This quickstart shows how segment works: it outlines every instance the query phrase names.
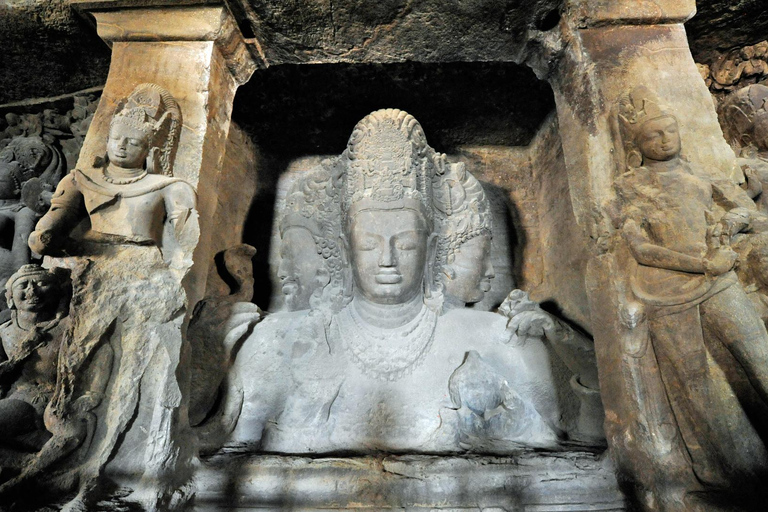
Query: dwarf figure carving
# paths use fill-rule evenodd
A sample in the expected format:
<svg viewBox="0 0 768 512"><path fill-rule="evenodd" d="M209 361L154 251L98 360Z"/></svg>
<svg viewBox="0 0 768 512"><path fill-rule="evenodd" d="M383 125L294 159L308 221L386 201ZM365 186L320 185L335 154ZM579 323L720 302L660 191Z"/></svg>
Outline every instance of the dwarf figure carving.
<svg viewBox="0 0 768 512"><path fill-rule="evenodd" d="M6 283L6 299L11 312L11 319L0 326L0 339L3 359L0 363L0 382L3 388L3 397L0 401L0 430L3 434L2 445L35 451L39 450L50 435L43 426L43 413L53 395L56 383L56 373L59 351L63 337L68 327L67 317L69 305L68 281L60 270L49 271L37 265L30 264L21 267Z"/></svg>

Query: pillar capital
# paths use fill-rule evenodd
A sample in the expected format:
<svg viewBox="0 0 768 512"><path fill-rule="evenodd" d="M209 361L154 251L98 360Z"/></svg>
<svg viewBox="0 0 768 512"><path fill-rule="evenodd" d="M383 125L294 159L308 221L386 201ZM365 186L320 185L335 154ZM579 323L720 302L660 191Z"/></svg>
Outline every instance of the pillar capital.
<svg viewBox="0 0 768 512"><path fill-rule="evenodd" d="M245 83L258 66L257 61L242 35L233 17L227 8L220 3L203 0L184 0L171 2L166 0L71 0L71 5L81 12L90 14L96 21L98 35L111 47L117 42L212 42L217 46L234 78L240 84Z"/></svg>
<svg viewBox="0 0 768 512"><path fill-rule="evenodd" d="M569 5L572 17L581 28L609 25L648 25L678 23L683 23L693 17L696 11L695 0L570 0Z"/></svg>

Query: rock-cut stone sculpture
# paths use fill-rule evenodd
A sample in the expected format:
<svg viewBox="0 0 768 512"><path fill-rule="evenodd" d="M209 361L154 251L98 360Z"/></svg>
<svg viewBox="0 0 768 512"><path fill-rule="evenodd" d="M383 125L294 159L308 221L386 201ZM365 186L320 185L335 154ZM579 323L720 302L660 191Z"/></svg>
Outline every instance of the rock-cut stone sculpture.
<svg viewBox="0 0 768 512"><path fill-rule="evenodd" d="M61 452L73 452L57 467L64 484L79 490L68 510L94 507L103 483L108 481L132 491L127 499L139 502L149 510L160 508L182 489L193 444L185 424L177 419L183 402L176 373L181 352L181 325L185 315L186 295L181 282L191 262L191 249L197 242L196 194L192 186L172 174L182 123L181 107L166 89L154 84L141 84L119 105L111 121L105 156L90 167L75 169L58 184L49 212L39 221L28 242L34 251L55 257L57 264L73 269L72 334L60 358L57 390L46 413L58 427L49 443ZM89 408L79 407L88 389L80 379L86 374L108 382L106 397ZM97 365L96 355L104 349L116 353L114 365ZM91 424L83 436L80 425ZM77 226L88 220L89 230Z"/></svg>
<svg viewBox="0 0 768 512"><path fill-rule="evenodd" d="M291 191L283 224L283 244L292 242L285 234L296 227L313 237L305 252L315 248L331 264L320 274L328 284L312 295L325 299L310 301L310 309L267 315L241 347L232 368L231 395L242 396L242 410L229 442L272 452L291 453L368 452L459 453L468 450L491 453L508 453L526 446L554 448L570 436L577 437L577 419L568 416L557 391L564 388L578 408L579 398L553 374L553 355L543 342L544 332L530 333L539 324L531 321L511 323L509 317L457 307L443 309L444 294L435 273L440 237L457 239L454 249L475 235L490 236L488 224L482 223L453 238L445 219L455 214L452 230L467 227L458 219L467 212L487 212L474 179L460 166L451 167L427 143L422 127L412 116L398 109L376 111L357 123L345 151L334 165L341 173L314 171ZM482 246L475 254L470 280L491 278L485 262L488 247ZM462 185L460 197L444 187L437 169ZM435 189L453 194L451 201ZM289 258L296 250L280 251ZM444 256L439 263L456 263ZM478 282L471 289L482 291Z"/></svg>
<svg viewBox="0 0 768 512"><path fill-rule="evenodd" d="M656 358L666 396L646 397L650 400L669 400L676 428L690 458L691 469L704 490L734 491L733 482L739 482L739 489L753 492L764 484L752 478L767 470L768 454L760 437L760 427L742 405L751 401L768 402L768 333L733 270L738 256L731 247L732 236L759 226L760 215L753 209L735 206L745 202L730 188L708 178L681 156L680 128L674 114L648 89L641 86L628 93L618 105L618 119L627 159L626 169L615 183L621 207L619 226L634 262L630 280L631 301L642 306L634 316L647 319L649 337L638 355ZM734 374L720 358L724 353L738 371ZM713 504L697 505L693 493L691 507L705 511Z"/></svg>

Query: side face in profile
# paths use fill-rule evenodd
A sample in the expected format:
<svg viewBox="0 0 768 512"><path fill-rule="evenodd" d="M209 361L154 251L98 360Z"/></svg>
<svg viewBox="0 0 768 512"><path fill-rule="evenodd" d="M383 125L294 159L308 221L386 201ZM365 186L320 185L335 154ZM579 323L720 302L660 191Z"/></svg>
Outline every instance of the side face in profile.
<svg viewBox="0 0 768 512"><path fill-rule="evenodd" d="M379 304L401 304L415 298L421 290L427 253L427 241L429 234L425 221L420 213L411 209L398 210L363 210L349 221L349 232L348 249L356 286L356 291L371 302Z"/></svg>
<svg viewBox="0 0 768 512"><path fill-rule="evenodd" d="M451 261L447 264L442 277L445 291L448 296L455 297L468 304L472 304L481 301L486 293L491 290L491 281L495 276L493 266L491 262L491 239L489 235L483 234L470 239L463 243L455 250Z"/></svg>
<svg viewBox="0 0 768 512"><path fill-rule="evenodd" d="M284 230L282 237L280 249L280 264L278 270L278 277L281 283L286 305L291 312L309 308L309 300L316 287L317 278L324 265L322 257L317 253L316 244L312 233L306 228L299 226L292 226Z"/></svg>

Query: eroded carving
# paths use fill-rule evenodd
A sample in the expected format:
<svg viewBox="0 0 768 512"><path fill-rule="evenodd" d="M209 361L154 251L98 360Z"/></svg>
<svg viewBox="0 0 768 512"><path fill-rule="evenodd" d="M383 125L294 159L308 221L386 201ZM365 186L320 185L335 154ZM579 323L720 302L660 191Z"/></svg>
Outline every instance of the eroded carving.
<svg viewBox="0 0 768 512"><path fill-rule="evenodd" d="M0 284L4 283L17 269L32 262L34 258L27 243L28 238L40 216L48 210L53 191L66 170L66 162L60 149L52 143L49 137L43 138L37 135L19 135L10 140L0 152L0 233L3 239L0 245ZM0 318L7 319L9 314L4 304L0 308Z"/></svg>
<svg viewBox="0 0 768 512"><path fill-rule="evenodd" d="M741 405L743 388L734 379L734 374L711 361L727 352L743 368L751 385L763 402L768 398L768 334L733 270L737 256L730 246L733 235L754 228L760 218L753 209L736 206L744 203L739 189L705 179L681 155L681 141L677 119L646 87L637 87L618 105L618 118L627 157L626 171L615 182L621 205L620 228L635 263L630 280L631 300L641 309L633 316L647 319L651 347L640 348L632 357L656 357L666 393L696 478L707 488L726 488L736 480L746 488L756 484L744 476L765 470L766 451ZM666 397L648 397L648 400L661 400Z"/></svg>
<svg viewBox="0 0 768 512"><path fill-rule="evenodd" d="M12 318L0 326L0 341L2 345L2 361L0 365L0 381L3 391L3 397L0 401L0 429L4 451L0 466L6 471L11 468L21 471L28 460L30 453L39 451L50 437L43 420L44 412L54 393L56 382L58 357L63 338L68 328L69 282L67 274L60 269L49 271L37 265L32 264L23 266L7 280L5 294Z"/></svg>
<svg viewBox="0 0 768 512"><path fill-rule="evenodd" d="M66 506L74 511L94 507L106 479L134 491L128 499L154 509L179 490L185 463L193 446L176 418L182 400L176 374L181 348L181 329L187 298L181 282L191 262L191 251L198 239L194 188L171 174L181 126L181 112L175 99L165 89L153 84L141 84L119 106L111 122L105 158L90 169L76 169L58 184L49 212L40 220L28 243L37 253L58 256L57 263L72 269L74 291L72 308L74 321L71 338L60 358L58 389L47 412L53 436L31 465L40 468L62 458L56 469L62 476L62 490L78 489L77 496ZM104 400L96 400L82 380L82 375L93 375L89 380L108 383ZM114 352L114 363L104 363L101 353ZM83 221L90 222L90 229L75 228Z"/></svg>
<svg viewBox="0 0 768 512"><path fill-rule="evenodd" d="M340 159L325 161L295 183L286 197L285 210L279 225L281 238L280 261L278 272L288 311L296 311L310 308L310 298L320 302L324 290L332 281L336 287L341 282L340 215L340 180L341 174ZM326 298L333 300L327 293Z"/></svg>

